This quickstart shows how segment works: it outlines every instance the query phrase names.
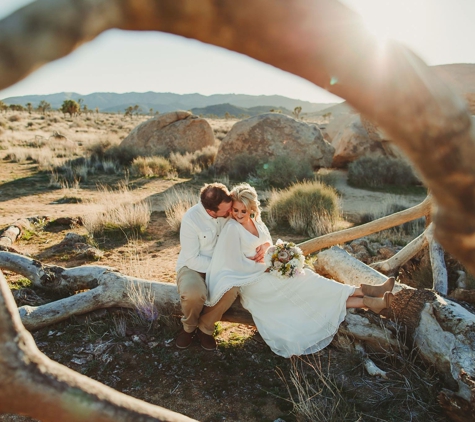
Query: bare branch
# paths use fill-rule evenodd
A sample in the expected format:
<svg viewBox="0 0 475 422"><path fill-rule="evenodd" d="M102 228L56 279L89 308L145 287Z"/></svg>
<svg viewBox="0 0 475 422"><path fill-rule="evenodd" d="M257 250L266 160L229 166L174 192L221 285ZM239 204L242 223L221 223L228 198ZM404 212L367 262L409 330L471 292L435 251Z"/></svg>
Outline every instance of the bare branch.
<svg viewBox="0 0 475 422"><path fill-rule="evenodd" d="M429 195L423 202L411 208L390 215L359 226L321 236L302 243L298 245L302 250L305 255L336 245L340 244L372 234L389 228L397 226L424 216L430 214L431 204L431 199Z"/></svg>

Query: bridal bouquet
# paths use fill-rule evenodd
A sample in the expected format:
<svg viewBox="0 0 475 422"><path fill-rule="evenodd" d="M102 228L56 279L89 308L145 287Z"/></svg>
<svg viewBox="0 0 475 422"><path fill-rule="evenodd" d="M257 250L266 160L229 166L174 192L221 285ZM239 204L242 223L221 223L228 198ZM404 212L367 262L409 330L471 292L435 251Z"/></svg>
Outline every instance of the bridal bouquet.
<svg viewBox="0 0 475 422"><path fill-rule="evenodd" d="M267 272L279 278L289 278L304 274L303 268L305 259L301 249L291 242L285 242L279 239L274 246L271 246L267 251L264 258L265 263L267 266Z"/></svg>

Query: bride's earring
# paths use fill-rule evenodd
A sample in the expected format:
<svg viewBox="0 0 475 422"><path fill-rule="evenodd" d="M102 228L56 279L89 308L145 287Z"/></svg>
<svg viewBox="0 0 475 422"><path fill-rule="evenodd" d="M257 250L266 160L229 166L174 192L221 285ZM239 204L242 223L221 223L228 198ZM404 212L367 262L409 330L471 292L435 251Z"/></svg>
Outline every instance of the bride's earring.
<svg viewBox="0 0 475 422"><path fill-rule="evenodd" d="M250 218L254 219L253 218L256 216L254 215L256 214L252 213L250 214Z"/></svg>

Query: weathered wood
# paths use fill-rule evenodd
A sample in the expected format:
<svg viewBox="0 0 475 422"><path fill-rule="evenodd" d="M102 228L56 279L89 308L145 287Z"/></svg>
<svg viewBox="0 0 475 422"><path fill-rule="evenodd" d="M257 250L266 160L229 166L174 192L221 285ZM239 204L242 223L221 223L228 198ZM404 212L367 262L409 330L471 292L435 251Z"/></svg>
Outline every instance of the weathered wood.
<svg viewBox="0 0 475 422"><path fill-rule="evenodd" d="M141 421L145 422L160 421L193 421L190 418L147 403L118 392L49 359L38 350L32 336L22 325L14 301L3 274L0 273L0 413L18 413L46 422L55 422L59 421L80 422L93 421L112 422Z"/></svg>
<svg viewBox="0 0 475 422"><path fill-rule="evenodd" d="M319 253L314 264L315 271L321 274L349 285L358 286L364 283L373 285L382 284L387 278L386 276L349 255L346 251L335 246Z"/></svg>
<svg viewBox="0 0 475 422"><path fill-rule="evenodd" d="M16 241L20 236L22 232L21 228L17 226L12 225L0 234L0 246L7 247L9 247L15 243Z"/></svg>
<svg viewBox="0 0 475 422"><path fill-rule="evenodd" d="M475 389L471 387L475 379L475 315L471 313L458 304L427 291L419 291L397 283L394 290L400 292L396 294L395 302L392 306L393 315L396 320L407 328L424 359L432 364L444 377L445 381L459 398L466 400L471 411L467 416L467 421L475 416ZM352 285L362 282L373 284L380 284L385 277L373 270L365 270L364 264L337 247L318 253L317 258L320 267L324 267L326 273L341 282ZM349 312L344 325L351 322ZM358 324L359 331L365 324ZM360 333L356 338L360 340L363 336ZM372 329L366 329L369 336ZM462 373L466 374L463 378Z"/></svg>
<svg viewBox="0 0 475 422"><path fill-rule="evenodd" d="M371 267L386 274L395 274L398 268L399 268L415 256L419 252L428 244L427 231L433 228L432 222L427 229L420 235L414 239L396 254L386 260L377 262L370 264Z"/></svg>
<svg viewBox="0 0 475 422"><path fill-rule="evenodd" d="M442 247L434 238L432 230L428 230L426 235L428 240L429 249L429 253L432 271L433 279L433 290L443 295L447 295L448 289L448 276L446 266L445 264L444 251Z"/></svg>
<svg viewBox="0 0 475 422"><path fill-rule="evenodd" d="M298 245L302 250L305 255L316 252L322 249L341 244L387 229L388 229L425 216L430 213L431 205L431 198L429 195L423 202L413 207L370 222L365 224L325 235L303 242Z"/></svg>

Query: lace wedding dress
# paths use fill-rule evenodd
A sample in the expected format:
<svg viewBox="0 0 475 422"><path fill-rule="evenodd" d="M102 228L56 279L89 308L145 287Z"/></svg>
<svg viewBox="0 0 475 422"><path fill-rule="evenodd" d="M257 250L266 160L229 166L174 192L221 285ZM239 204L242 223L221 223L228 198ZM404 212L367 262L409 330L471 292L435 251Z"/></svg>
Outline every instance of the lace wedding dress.
<svg viewBox="0 0 475 422"><path fill-rule="evenodd" d="M266 272L266 264L254 262L246 257L255 255L256 247L266 242L273 243L268 230L263 222L255 222L259 236L255 236L234 220L230 220L223 229L219 237L206 278L208 289L208 307L216 304L223 295L234 286L239 286L242 305L250 312L262 338L276 354L284 357L314 353L324 348L331 342L346 314L346 300L355 292L355 287L333 281L319 275L308 269L304 269L306 274L282 280Z"/></svg>

